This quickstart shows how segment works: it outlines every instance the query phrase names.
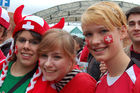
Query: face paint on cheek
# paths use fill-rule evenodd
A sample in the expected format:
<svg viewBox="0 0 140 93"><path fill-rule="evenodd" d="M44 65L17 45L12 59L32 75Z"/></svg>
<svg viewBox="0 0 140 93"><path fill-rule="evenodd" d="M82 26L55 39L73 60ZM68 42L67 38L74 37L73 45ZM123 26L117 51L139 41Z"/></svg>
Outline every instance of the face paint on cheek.
<svg viewBox="0 0 140 93"><path fill-rule="evenodd" d="M86 39L85 42L86 40L86 44L89 49L90 47L89 40Z"/></svg>
<svg viewBox="0 0 140 93"><path fill-rule="evenodd" d="M107 44L109 44L113 43L113 39L112 35L108 35L104 36L104 42Z"/></svg>
<svg viewBox="0 0 140 93"><path fill-rule="evenodd" d="M17 45L15 45L15 49L14 53L17 54L18 53L18 49Z"/></svg>

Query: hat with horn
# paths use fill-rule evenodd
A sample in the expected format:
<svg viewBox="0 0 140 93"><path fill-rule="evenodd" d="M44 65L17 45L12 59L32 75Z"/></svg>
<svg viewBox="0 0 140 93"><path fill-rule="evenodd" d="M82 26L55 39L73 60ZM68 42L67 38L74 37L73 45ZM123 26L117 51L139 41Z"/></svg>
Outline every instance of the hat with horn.
<svg viewBox="0 0 140 93"><path fill-rule="evenodd" d="M45 32L46 31L49 29L54 28L58 28L62 29L64 26L64 18L63 18L59 21L60 22L55 25L51 27L50 28L46 21L42 18L37 16L31 15L29 15L22 17L22 11L24 7L24 5L22 5L20 6L15 10L14 17L14 21L16 25L14 30L13 35L14 36L16 32L20 31L25 30L33 31L40 34L41 35L43 35Z"/></svg>

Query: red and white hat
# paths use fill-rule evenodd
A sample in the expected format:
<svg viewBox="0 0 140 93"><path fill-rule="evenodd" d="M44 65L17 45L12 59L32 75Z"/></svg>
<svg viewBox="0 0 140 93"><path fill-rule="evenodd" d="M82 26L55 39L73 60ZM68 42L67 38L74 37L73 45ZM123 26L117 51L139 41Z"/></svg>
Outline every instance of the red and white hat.
<svg viewBox="0 0 140 93"><path fill-rule="evenodd" d="M45 32L46 31L49 29L56 28L62 29L64 25L64 18L61 19L59 23L58 23L52 27L49 27L47 23L44 19L41 18L36 16L30 15L23 17L22 16L22 11L24 7L24 5L20 5L22 6L19 6L16 10L14 14L14 21L16 25L14 30L13 35L14 36L16 32L24 30L26 30L31 31L29 30L39 33L41 35L43 35ZM6 76L7 76L8 66L8 65L13 54L15 50L13 49L15 49L14 46L14 41L13 39L11 44L13 45L10 46L10 50L6 58L6 60L4 60L2 69L2 73L0 75L0 87L1 87L4 81ZM41 70L39 66L38 67L36 71L31 79L29 84L27 88L26 87L26 92L24 93L31 93L31 92L34 87L35 83L36 83L38 78L39 78L41 74Z"/></svg>
<svg viewBox="0 0 140 93"><path fill-rule="evenodd" d="M29 30L39 33L41 35L43 35L45 32L46 31L49 29L54 28L58 28L62 29L64 25L64 18L61 19L59 23L58 23L52 27L49 27L49 26L45 20L44 19L37 16L30 15L22 17L22 11L24 7L24 5L19 6L15 11L14 16L14 21L16 25L14 30L13 35L14 36L16 32L23 30Z"/></svg>
<svg viewBox="0 0 140 93"><path fill-rule="evenodd" d="M0 24L6 28L7 29L9 27L10 23L10 18L7 11L4 9L0 7Z"/></svg>

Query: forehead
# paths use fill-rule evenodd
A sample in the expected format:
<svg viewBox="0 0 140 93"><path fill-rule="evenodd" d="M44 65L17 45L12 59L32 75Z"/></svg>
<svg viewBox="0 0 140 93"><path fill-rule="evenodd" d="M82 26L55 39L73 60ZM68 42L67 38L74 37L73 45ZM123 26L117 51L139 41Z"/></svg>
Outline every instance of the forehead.
<svg viewBox="0 0 140 93"><path fill-rule="evenodd" d="M131 14L128 19L128 22L133 21L140 21L140 14Z"/></svg>
<svg viewBox="0 0 140 93"><path fill-rule="evenodd" d="M30 32L25 30L26 31L22 31L18 36L19 37L32 38L33 38L33 37Z"/></svg>
<svg viewBox="0 0 140 93"><path fill-rule="evenodd" d="M106 28L104 25L98 25L94 23L91 24L89 24L82 27L83 31L84 32L88 31L92 31L95 32L97 30L107 29Z"/></svg>
<svg viewBox="0 0 140 93"><path fill-rule="evenodd" d="M47 50L43 52L45 53L48 54L59 54L64 55L64 53L63 49L57 46L55 48L49 49L46 47L47 48L43 50Z"/></svg>

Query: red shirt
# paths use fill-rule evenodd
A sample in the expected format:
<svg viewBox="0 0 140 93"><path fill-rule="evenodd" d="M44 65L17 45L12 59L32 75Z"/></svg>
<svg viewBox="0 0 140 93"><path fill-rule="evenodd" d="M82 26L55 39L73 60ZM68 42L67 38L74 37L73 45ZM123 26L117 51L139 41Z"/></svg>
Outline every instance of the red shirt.
<svg viewBox="0 0 140 93"><path fill-rule="evenodd" d="M128 69L116 80L115 81L113 84L109 85L109 82L107 82L112 80L108 78L107 79L107 74L102 77L97 85L96 92L94 93L133 93L134 85L135 87L135 82L140 72L140 68L137 67L135 63L133 66L132 66Z"/></svg>

